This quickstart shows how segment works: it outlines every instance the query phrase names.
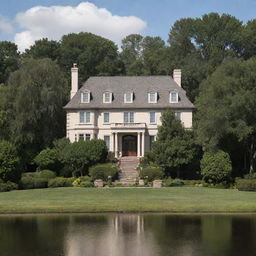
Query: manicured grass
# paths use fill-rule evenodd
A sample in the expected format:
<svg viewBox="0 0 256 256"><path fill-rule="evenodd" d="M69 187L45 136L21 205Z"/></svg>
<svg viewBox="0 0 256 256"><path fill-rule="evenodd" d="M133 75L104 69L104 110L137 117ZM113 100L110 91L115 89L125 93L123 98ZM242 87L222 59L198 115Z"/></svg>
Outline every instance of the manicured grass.
<svg viewBox="0 0 256 256"><path fill-rule="evenodd" d="M107 188L100 189L90 188L63 188L45 189L25 190L0 193L0 213L64 213L79 212L83 213L88 212L248 212L256 212L256 193L252 192L242 192L235 190L216 189L192 187L175 187L171 188L154 189L150 188Z"/></svg>

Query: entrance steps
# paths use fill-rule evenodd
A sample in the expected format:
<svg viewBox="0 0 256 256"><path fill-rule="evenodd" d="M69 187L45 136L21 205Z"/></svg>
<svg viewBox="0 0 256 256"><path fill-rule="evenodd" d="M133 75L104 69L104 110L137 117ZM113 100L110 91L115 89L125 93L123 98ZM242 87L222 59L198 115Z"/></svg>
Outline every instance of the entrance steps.
<svg viewBox="0 0 256 256"><path fill-rule="evenodd" d="M120 172L119 175L119 182L123 183L124 184L134 184L139 176L139 172L136 170L139 163L139 158L135 157L121 157L119 161Z"/></svg>

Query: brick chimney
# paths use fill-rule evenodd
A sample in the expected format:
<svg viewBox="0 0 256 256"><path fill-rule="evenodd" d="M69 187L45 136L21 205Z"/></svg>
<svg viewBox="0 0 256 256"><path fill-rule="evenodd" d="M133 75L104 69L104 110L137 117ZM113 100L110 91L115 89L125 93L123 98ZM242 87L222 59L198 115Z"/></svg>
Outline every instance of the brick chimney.
<svg viewBox="0 0 256 256"><path fill-rule="evenodd" d="M78 90L78 70L77 65L78 64L74 63L72 68L71 69L71 86L70 99L72 99L74 95L75 95Z"/></svg>
<svg viewBox="0 0 256 256"><path fill-rule="evenodd" d="M173 78L176 83L181 87L181 69L174 69L173 72Z"/></svg>

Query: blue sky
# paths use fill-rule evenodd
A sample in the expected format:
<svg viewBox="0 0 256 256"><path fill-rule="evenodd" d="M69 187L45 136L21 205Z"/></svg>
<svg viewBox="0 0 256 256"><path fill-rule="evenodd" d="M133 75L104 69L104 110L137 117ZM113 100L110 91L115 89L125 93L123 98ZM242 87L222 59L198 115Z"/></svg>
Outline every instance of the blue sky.
<svg viewBox="0 0 256 256"><path fill-rule="evenodd" d="M64 10L60 9L45 9L39 8L32 16L27 12L31 8L37 6L49 7L54 6L69 6L75 8L81 3L85 3L87 1L77 0L0 0L0 40L9 40L14 41L20 45L21 51L39 37L46 37L57 40L61 37L61 33L67 33L71 32L73 27L75 33L81 30L88 30L95 33L109 38L119 44L121 39L118 35L123 36L130 32L139 33L145 35L160 36L166 40L170 29L174 22L178 19L186 17L199 17L206 13L213 12L224 13L228 13L235 16L245 22L256 17L256 0L158 0L90 0L89 2L96 6L80 6L81 8L73 9L74 12L69 21L61 23L67 16L68 9ZM106 8L110 16L108 22L104 23L104 18L106 14L102 14L99 8ZM80 15L82 11L90 13L90 21L86 17L87 13L79 20ZM130 19L126 20L123 16L135 16L138 20ZM119 20L115 20L115 15L120 16ZM78 24L71 24L73 19ZM18 12L23 14L17 18ZM47 17L44 18L45 12ZM104 24L103 28L100 23ZM62 13L59 16L58 12ZM53 30L56 26L56 31Z"/></svg>

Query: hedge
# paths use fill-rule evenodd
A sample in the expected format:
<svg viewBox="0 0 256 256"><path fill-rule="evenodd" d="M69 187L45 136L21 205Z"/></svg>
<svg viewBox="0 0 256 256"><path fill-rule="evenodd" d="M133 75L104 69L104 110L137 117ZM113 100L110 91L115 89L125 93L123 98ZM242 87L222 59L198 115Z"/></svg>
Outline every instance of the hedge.
<svg viewBox="0 0 256 256"><path fill-rule="evenodd" d="M115 180L118 176L118 169L116 164L113 164L109 163L107 164L101 164L93 166L89 169L89 175L91 176L92 180L101 179L105 181L107 181L111 176L111 180Z"/></svg>
<svg viewBox="0 0 256 256"><path fill-rule="evenodd" d="M237 189L241 191L255 191L256 193L256 179L238 179L236 182Z"/></svg>
<svg viewBox="0 0 256 256"><path fill-rule="evenodd" d="M72 178L57 177L53 179L50 179L48 182L48 186L49 188L62 187L72 187L73 181L74 183L75 178L71 177Z"/></svg>
<svg viewBox="0 0 256 256"><path fill-rule="evenodd" d="M162 179L164 177L164 173L162 169L163 168L155 167L157 168L151 167L147 167L149 168L144 168L140 170L140 178L148 180L150 182L151 182L156 179Z"/></svg>

